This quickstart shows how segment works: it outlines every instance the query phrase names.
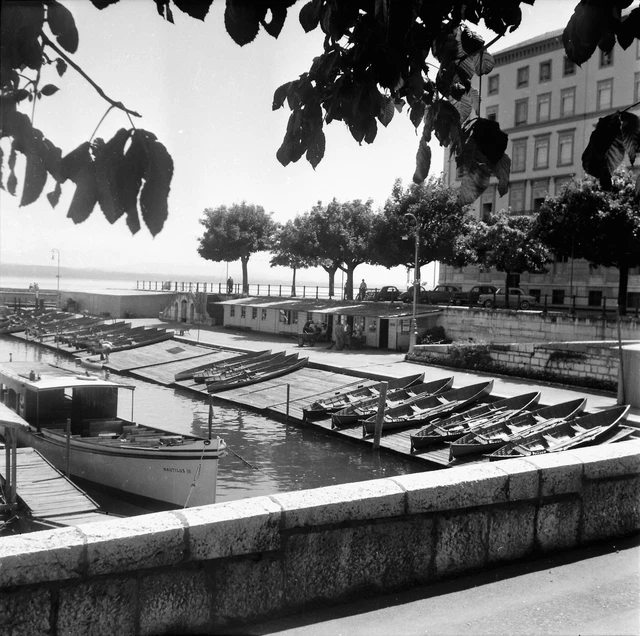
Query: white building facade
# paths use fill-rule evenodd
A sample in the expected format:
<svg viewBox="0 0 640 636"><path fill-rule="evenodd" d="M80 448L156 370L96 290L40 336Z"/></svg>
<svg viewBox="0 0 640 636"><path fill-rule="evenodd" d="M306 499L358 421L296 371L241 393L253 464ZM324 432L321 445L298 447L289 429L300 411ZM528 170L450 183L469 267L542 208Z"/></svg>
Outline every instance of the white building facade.
<svg viewBox="0 0 640 636"><path fill-rule="evenodd" d="M510 189L504 197L499 195L494 179L489 187L472 206L475 217L485 220L492 212L504 209L515 215L535 215L548 193L553 196L573 177L583 178L582 156L598 118L626 109L640 116L640 44L637 40L625 51L617 44L609 55L597 49L590 60L579 67L565 57L561 30L545 34L494 54L496 64L492 72L482 78L480 112L482 117L496 119L509 138L507 153L511 159ZM555 305L568 305L574 295L578 305L600 306L608 301L610 307L616 305L618 280L617 269L591 268L585 261L560 258L548 266L549 272L542 275L522 274L510 282ZM477 266L462 268L441 265L439 283L457 283L465 289L479 283L505 284L505 275L501 272L480 270ZM640 267L629 272L628 307L640 307ZM446 151L444 163L444 177L448 184L458 185L461 177L453 157Z"/></svg>

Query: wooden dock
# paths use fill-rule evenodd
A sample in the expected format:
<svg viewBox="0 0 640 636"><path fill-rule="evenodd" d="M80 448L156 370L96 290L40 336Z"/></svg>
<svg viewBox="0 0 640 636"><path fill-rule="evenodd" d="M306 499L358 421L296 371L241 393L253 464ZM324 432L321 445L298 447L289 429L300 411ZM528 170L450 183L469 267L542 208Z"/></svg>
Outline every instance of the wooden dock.
<svg viewBox="0 0 640 636"><path fill-rule="evenodd" d="M98 505L87 495L56 469L33 448L18 448L17 453L17 494L22 507L33 519L53 527L64 526L75 526L91 522L108 520L109 516L99 510ZM5 454L0 452L0 477L4 476L6 471Z"/></svg>
<svg viewBox="0 0 640 636"><path fill-rule="evenodd" d="M366 374L318 365L310 362L306 367L280 377L254 384L213 394L215 400L247 408L279 420L318 429L328 434L356 443L373 446L373 437L363 437L361 425L336 429L332 429L330 418L304 421L303 410L321 397L352 390L386 379L384 368L370 369ZM104 368L112 371L131 375L167 386L172 386L190 391L208 401L210 395L205 385L196 383L192 380L175 381L175 374L200 366L209 362L213 363L248 351L186 342L180 339L174 339L133 349L111 353ZM380 443L381 448L423 464L429 468L450 466L448 446L435 447L415 453L411 452L410 435L421 427L415 427L402 430L395 429L382 435ZM471 455L469 462L485 461ZM51 348L56 348L48 343L40 343Z"/></svg>

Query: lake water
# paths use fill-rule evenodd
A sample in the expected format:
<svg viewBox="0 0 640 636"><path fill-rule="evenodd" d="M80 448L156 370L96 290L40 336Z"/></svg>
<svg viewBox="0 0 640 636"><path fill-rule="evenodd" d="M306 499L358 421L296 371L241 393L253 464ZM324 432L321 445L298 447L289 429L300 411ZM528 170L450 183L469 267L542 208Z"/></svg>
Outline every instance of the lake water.
<svg viewBox="0 0 640 636"><path fill-rule="evenodd" d="M346 441L336 440L316 431L273 420L251 411L214 402L213 432L224 439L230 450L219 462L217 501L221 502L277 493L373 479L424 471L424 467L413 462ZM126 383L137 386L134 395L134 419L142 424L154 424L179 433L195 433L206 437L208 424L208 406L203 400L184 390L165 387L127 376ZM0 361L19 360L48 362L75 369L74 360L68 356L9 336L0 336ZM149 511L95 492L89 491L109 511L125 514L141 514ZM125 397L121 416L130 417L132 407Z"/></svg>

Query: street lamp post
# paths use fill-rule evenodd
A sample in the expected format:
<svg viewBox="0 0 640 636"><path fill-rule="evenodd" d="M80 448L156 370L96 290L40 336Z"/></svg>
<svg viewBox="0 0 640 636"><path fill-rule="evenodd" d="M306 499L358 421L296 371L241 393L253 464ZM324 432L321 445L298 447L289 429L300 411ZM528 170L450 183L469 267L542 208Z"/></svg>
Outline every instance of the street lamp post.
<svg viewBox="0 0 640 636"><path fill-rule="evenodd" d="M52 261L55 257L54 254L57 254L57 277L56 275L57 281L57 308L60 309L60 251L56 248L52 248L51 253L52 251Z"/></svg>
<svg viewBox="0 0 640 636"><path fill-rule="evenodd" d="M420 230L418 220L413 213L405 213L403 217L409 217L415 223L415 254L414 277L413 310L412 314L413 330L410 331L409 352L411 353L417 343L418 338L417 317L417 300L419 293L420 282L419 273L419 236Z"/></svg>

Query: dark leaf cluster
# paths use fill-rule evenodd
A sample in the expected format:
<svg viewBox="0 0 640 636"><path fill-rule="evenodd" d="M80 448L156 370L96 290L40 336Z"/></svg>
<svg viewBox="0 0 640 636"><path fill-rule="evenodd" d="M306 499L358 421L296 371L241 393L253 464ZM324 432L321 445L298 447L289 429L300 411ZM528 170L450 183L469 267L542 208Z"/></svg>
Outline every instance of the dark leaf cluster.
<svg viewBox="0 0 640 636"><path fill-rule="evenodd" d="M60 90L52 83L38 84L47 66L53 66L58 76L63 76L70 63L67 54L75 53L79 44L79 35L72 13L56 0L25 2L4 0L1 5L0 34L1 38L0 79L1 84L0 109L1 120L0 137L7 137L11 143L6 163L8 174L4 181L5 158L0 149L0 186L13 195L17 194L19 181L16 169L18 153L25 159L20 206L27 206L37 201L43 192L50 177L56 183L46 197L54 208L58 203L62 192L61 185L70 180L76 186L67 214L76 224L85 221L98 203L109 223L113 223L124 215L132 234L140 229L142 220L153 235L160 232L168 216L168 196L173 173L173 161L166 149L153 134L141 129L120 130L108 141L98 138L83 143L66 155L39 130L34 127L29 116L17 109L20 102L54 96ZM29 79L27 70L35 71L35 79ZM95 2L96 6L108 6L107 2ZM60 57L49 57L52 50ZM53 40L44 32L49 30Z"/></svg>

